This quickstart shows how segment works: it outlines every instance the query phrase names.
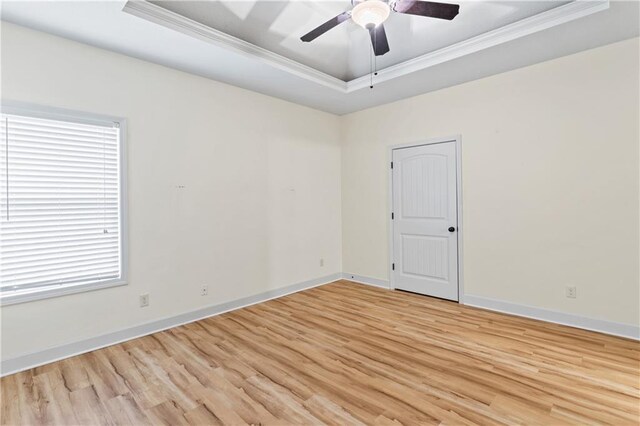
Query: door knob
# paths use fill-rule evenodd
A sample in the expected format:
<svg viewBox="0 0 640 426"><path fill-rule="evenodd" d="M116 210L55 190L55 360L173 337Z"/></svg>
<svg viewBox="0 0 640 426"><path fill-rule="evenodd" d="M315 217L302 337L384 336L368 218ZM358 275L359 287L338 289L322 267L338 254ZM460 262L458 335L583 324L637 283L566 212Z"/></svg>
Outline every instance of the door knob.
<svg viewBox="0 0 640 426"><path fill-rule="evenodd" d="M455 231L455 227L449 227L448 230L449 232L453 232Z"/></svg>

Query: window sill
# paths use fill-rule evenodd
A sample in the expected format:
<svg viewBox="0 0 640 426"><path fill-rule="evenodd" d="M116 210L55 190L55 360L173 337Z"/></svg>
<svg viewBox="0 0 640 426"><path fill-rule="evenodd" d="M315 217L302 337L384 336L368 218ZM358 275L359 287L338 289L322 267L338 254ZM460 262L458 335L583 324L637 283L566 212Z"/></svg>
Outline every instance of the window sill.
<svg viewBox="0 0 640 426"><path fill-rule="evenodd" d="M102 289L126 285L126 281L122 279L93 282L82 283L73 285L58 285L29 290L13 291L4 293L0 292L0 306L4 306L40 300L62 296L92 291Z"/></svg>

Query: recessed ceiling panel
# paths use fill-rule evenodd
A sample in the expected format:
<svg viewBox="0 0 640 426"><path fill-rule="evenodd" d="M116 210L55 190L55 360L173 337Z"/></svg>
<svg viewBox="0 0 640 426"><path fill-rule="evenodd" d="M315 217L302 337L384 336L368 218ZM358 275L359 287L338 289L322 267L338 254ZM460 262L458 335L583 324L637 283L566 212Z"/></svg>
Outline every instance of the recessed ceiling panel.
<svg viewBox="0 0 640 426"><path fill-rule="evenodd" d="M382 69L446 47L568 3L568 1L472 1L460 2L460 14L451 21L393 13L385 23L386 31L391 51L373 59L369 33L350 20L308 43L302 43L300 37L329 19L352 8L351 1L266 1L262 0L246 1L193 1L189 0L173 1L162 0L151 2L170 11L222 32L323 72L344 81L348 81L368 74L372 66Z"/></svg>

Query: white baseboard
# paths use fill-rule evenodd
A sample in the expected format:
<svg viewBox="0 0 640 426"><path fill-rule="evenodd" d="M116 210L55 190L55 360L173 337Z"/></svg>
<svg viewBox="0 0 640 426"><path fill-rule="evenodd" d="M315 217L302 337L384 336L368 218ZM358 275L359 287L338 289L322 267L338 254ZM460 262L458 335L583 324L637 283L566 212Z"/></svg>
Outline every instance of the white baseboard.
<svg viewBox="0 0 640 426"><path fill-rule="evenodd" d="M533 307L474 295L464 294L464 304L467 305L510 314L569 326L637 340L640 340L640 327L632 324L619 323L605 320L590 318L541 308Z"/></svg>
<svg viewBox="0 0 640 426"><path fill-rule="evenodd" d="M233 301L207 307L193 311L139 325L129 328L80 341L66 344L4 360L0 364L0 377L18 372L116 344L188 323L276 298L329 283L343 278L341 272L325 276L247 297Z"/></svg>
<svg viewBox="0 0 640 426"><path fill-rule="evenodd" d="M348 280L359 283L387 289L390 289L390 283L388 280L384 280L380 279L363 276L355 274L348 273L342 272L342 278Z"/></svg>
<svg viewBox="0 0 640 426"><path fill-rule="evenodd" d="M390 281L347 273L337 273L232 301L207 307L175 316L161 319L129 328L80 341L62 345L4 360L0 364L0 377L22 371L42 365L102 348L195 321L245 307L332 282L342 278L363 284L389 289ZM481 308L599 332L633 339L640 340L640 327L632 325L585 317L488 298L465 294L463 304Z"/></svg>

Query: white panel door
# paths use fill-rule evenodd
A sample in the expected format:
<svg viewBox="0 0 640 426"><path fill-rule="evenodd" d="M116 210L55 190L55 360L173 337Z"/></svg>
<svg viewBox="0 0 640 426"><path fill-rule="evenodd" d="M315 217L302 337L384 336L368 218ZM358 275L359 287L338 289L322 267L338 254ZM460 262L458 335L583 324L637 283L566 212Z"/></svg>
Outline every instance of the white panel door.
<svg viewBox="0 0 640 426"><path fill-rule="evenodd" d="M393 150L392 184L393 188L393 282L395 288L451 300L458 301L458 243L456 142L446 142Z"/></svg>

